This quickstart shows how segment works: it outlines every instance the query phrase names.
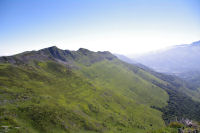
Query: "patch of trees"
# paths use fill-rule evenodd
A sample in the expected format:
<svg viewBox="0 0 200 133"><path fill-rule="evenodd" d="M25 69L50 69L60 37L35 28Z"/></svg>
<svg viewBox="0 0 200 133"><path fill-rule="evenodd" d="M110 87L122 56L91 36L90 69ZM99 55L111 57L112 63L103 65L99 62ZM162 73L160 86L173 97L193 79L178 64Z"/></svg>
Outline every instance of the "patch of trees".
<svg viewBox="0 0 200 133"><path fill-rule="evenodd" d="M182 92L178 91L174 86L166 85L159 83L155 81L153 81L153 85L154 84L162 88L168 93L169 97L168 105L162 108L153 107L163 112L163 118L167 124L168 123L176 119L179 119L186 118L195 120L200 121L200 103L192 100L193 99Z"/></svg>

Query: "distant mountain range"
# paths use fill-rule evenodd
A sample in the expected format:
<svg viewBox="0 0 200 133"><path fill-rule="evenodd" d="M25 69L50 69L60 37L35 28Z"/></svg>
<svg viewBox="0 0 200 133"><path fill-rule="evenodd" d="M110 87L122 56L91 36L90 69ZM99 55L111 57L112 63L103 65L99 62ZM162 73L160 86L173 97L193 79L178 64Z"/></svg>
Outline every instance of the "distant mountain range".
<svg viewBox="0 0 200 133"><path fill-rule="evenodd" d="M134 60L152 68L157 71L165 73L172 73L177 74L185 72L194 71L200 71L200 41L198 41L191 44L180 45L174 46L164 51L159 51L154 53L150 53L136 58L134 58Z"/></svg>
<svg viewBox="0 0 200 133"><path fill-rule="evenodd" d="M200 41L198 41L191 44L187 44L174 46L166 50L147 54L133 59L134 60L144 65L149 67L158 72L160 72L170 74L174 74L187 81L192 83L196 88L200 87Z"/></svg>
<svg viewBox="0 0 200 133"><path fill-rule="evenodd" d="M144 133L160 133L164 132L169 133L176 132L176 129L165 127L169 122L178 119L186 118L198 121L200 121L200 99L198 93L176 77L159 73L152 70L147 67L140 64L131 64L124 62L108 51L100 52L94 52L87 49L81 48L77 51L63 50L54 46L36 51L30 51L11 56L0 57L0 132L41 133L124 133L131 133L135 132Z"/></svg>

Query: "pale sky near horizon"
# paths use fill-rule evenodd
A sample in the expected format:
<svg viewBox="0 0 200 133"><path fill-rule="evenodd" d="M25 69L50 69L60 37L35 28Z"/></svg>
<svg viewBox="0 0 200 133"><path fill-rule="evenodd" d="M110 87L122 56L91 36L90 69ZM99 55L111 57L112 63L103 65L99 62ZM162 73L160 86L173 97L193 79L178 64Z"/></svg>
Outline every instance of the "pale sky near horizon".
<svg viewBox="0 0 200 133"><path fill-rule="evenodd" d="M127 55L134 54L139 54L168 47L173 45L184 44L188 44L200 40L200 0L83 0L15 0L0 0L0 56L16 54L25 51L36 50L55 45L61 49L78 50L80 47L95 51L108 51L115 53Z"/></svg>

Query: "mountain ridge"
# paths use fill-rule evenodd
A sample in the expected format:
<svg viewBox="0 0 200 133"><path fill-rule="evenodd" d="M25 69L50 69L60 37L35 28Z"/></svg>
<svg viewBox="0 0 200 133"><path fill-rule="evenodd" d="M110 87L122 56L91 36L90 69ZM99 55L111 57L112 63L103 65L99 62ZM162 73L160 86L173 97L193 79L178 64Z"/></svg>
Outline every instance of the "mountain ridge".
<svg viewBox="0 0 200 133"><path fill-rule="evenodd" d="M185 95L177 97L180 101L180 107L173 106L177 103L171 97L170 92L175 95L180 93L175 91L176 87L169 82L162 80L143 69L135 65L128 64L120 60L115 56L109 52L93 52L82 48L76 51L62 50L56 47L50 47L38 51L26 52L12 56L6 57L0 57L0 105L0 114L6 114L0 120L0 124L8 126L10 131L27 132L50 132L54 133L59 132L74 132L78 133L86 132L90 132L94 133L99 132L144 132L165 127L165 122L173 120L176 116L180 118L185 117L193 119L199 119L198 110L193 107L200 105ZM186 101L189 103L182 107L183 102L181 98L186 97ZM192 115L187 109L193 109ZM171 114L170 111L176 111ZM20 127L18 130L14 127ZM169 100L171 104L167 104Z"/></svg>

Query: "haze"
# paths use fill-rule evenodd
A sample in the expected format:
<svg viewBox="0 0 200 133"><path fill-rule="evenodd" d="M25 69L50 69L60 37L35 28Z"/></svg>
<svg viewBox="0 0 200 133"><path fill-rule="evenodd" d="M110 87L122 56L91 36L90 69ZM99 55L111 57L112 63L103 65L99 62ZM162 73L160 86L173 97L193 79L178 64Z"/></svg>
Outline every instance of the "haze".
<svg viewBox="0 0 200 133"><path fill-rule="evenodd" d="M81 47L87 48L94 51L109 51L120 54L138 54L167 47L173 45L189 43L199 40L200 34L200 1L198 0L147 0L94 0L77 0L73 1L67 0L66 1L62 0L58 1L54 0L29 0L31 1L21 0L16 1L10 0L0 0L0 55L10 55L29 50L36 50L54 45L60 48L65 49L75 50Z"/></svg>

